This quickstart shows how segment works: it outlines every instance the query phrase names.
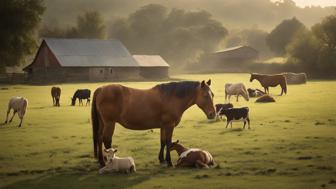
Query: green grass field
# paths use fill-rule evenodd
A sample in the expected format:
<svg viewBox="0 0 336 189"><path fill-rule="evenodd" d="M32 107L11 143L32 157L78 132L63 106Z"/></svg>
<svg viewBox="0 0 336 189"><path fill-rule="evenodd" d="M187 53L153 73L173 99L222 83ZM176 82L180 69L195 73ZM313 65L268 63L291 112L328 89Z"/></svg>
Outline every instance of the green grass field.
<svg viewBox="0 0 336 189"><path fill-rule="evenodd" d="M117 124L113 142L113 146L118 148L119 156L133 156L137 166L137 173L129 175L122 174L104 175L98 175L98 163L93 159L92 134L90 120L90 107L70 106L70 98L76 88L89 88L93 91L99 86L107 83L62 84L61 107L53 107L50 92L51 86L8 85L0 85L0 118L1 122L5 120L8 99L13 96L23 96L29 99L29 105L22 128L17 128L19 120L16 116L11 124L0 126L0 188L56 188L145 188L194 188L336 188L336 106L335 102L336 88L336 81L311 81L304 85L289 85L288 94L281 97L277 95L281 92L279 87L269 89L278 102L267 104L254 104L255 98L247 102L241 98L238 103L231 99L236 107L246 106L250 107L251 129L242 130L243 123L237 122L233 123L233 129L225 129L225 122L210 122L206 120L206 116L195 106L186 111L179 126L175 129L173 139L179 139L181 143L187 146L205 149L212 153L219 167L206 170L166 168L160 167L157 157L159 146L159 130L149 131L137 131L127 130ZM249 74L208 74L206 75L178 75L173 78L188 80L201 80L211 78L213 82L212 89L215 95L215 103L224 102L224 83L229 82L244 82L247 87L260 87L258 82L249 83ZM149 88L159 82L122 82L127 86L139 88ZM177 154L173 151L172 156L173 162L177 160Z"/></svg>

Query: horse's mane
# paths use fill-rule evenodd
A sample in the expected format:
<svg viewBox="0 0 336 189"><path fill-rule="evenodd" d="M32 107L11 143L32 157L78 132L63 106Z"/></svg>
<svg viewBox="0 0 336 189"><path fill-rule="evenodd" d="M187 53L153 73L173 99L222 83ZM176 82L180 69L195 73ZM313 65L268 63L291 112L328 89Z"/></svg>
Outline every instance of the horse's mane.
<svg viewBox="0 0 336 189"><path fill-rule="evenodd" d="M156 85L154 88L156 88L163 94L167 96L176 96L182 98L188 96L196 91L197 88L200 84L200 82L196 81L184 81L180 82L172 82L161 84Z"/></svg>

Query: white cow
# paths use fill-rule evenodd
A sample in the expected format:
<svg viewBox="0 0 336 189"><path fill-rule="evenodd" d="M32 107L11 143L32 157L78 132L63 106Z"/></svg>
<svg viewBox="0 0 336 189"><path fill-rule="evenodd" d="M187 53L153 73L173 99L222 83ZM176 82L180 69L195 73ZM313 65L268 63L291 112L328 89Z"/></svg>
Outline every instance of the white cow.
<svg viewBox="0 0 336 189"><path fill-rule="evenodd" d="M229 83L225 84L225 100L227 100L227 96L230 102L231 95L236 95L237 97L237 101L238 103L238 99L239 95L243 96L246 101L249 101L249 97L246 88L243 83Z"/></svg>
<svg viewBox="0 0 336 189"><path fill-rule="evenodd" d="M122 158L116 156L115 154L117 151L117 149L109 148L111 149L107 149L103 150L107 153L107 161L105 167L101 168L99 171L100 174L115 172L122 172L127 173L136 172L136 168L134 160L132 157L128 157Z"/></svg>
<svg viewBox="0 0 336 189"><path fill-rule="evenodd" d="M20 119L20 123L18 127L22 127L21 126L23 120L24 114L25 116L26 109L28 105L28 100L26 98L20 97L14 97L12 98L11 98L8 104L8 108L7 113L5 124L8 122L8 117L11 109L13 109L13 114L9 122L12 122L13 118L14 117L17 112Z"/></svg>

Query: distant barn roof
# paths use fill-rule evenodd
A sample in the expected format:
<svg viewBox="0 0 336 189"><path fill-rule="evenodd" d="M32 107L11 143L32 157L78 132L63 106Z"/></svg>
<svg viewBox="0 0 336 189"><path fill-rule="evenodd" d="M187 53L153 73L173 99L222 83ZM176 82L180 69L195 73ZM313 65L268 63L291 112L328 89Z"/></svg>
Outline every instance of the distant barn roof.
<svg viewBox="0 0 336 189"><path fill-rule="evenodd" d="M134 59L136 60L140 67L169 67L169 65L161 56L157 55L133 55Z"/></svg>
<svg viewBox="0 0 336 189"><path fill-rule="evenodd" d="M257 52L257 50L252 47L245 45L241 45L237 46L231 47L214 52L217 53L229 52L237 50L244 48L247 48L253 50Z"/></svg>
<svg viewBox="0 0 336 189"><path fill-rule="evenodd" d="M63 67L138 67L137 63L132 56L120 41L114 39L110 40L88 39L73 39L45 38L44 40L59 62Z"/></svg>

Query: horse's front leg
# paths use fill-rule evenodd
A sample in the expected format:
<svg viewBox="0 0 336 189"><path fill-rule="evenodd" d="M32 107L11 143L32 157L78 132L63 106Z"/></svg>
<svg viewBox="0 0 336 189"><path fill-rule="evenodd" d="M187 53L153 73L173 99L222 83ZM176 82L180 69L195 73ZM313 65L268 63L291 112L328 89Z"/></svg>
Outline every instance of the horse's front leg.
<svg viewBox="0 0 336 189"><path fill-rule="evenodd" d="M158 158L160 162L160 164L164 164L165 163L164 156L164 148L166 144L165 141L165 130L166 129L162 128L160 130L160 150L158 156Z"/></svg>
<svg viewBox="0 0 336 189"><path fill-rule="evenodd" d="M236 101L238 102L239 95L238 93Z"/></svg>
<svg viewBox="0 0 336 189"><path fill-rule="evenodd" d="M106 122L108 123L104 123L103 140L103 144L104 142L105 149L110 149L112 146L112 137L114 133L115 127L115 122Z"/></svg>
<svg viewBox="0 0 336 189"><path fill-rule="evenodd" d="M168 128L167 126L165 130L166 140L166 159L167 165L168 167L172 167L173 164L172 164L171 160L170 151L169 149L172 142L172 138L174 127L175 126L168 126Z"/></svg>

